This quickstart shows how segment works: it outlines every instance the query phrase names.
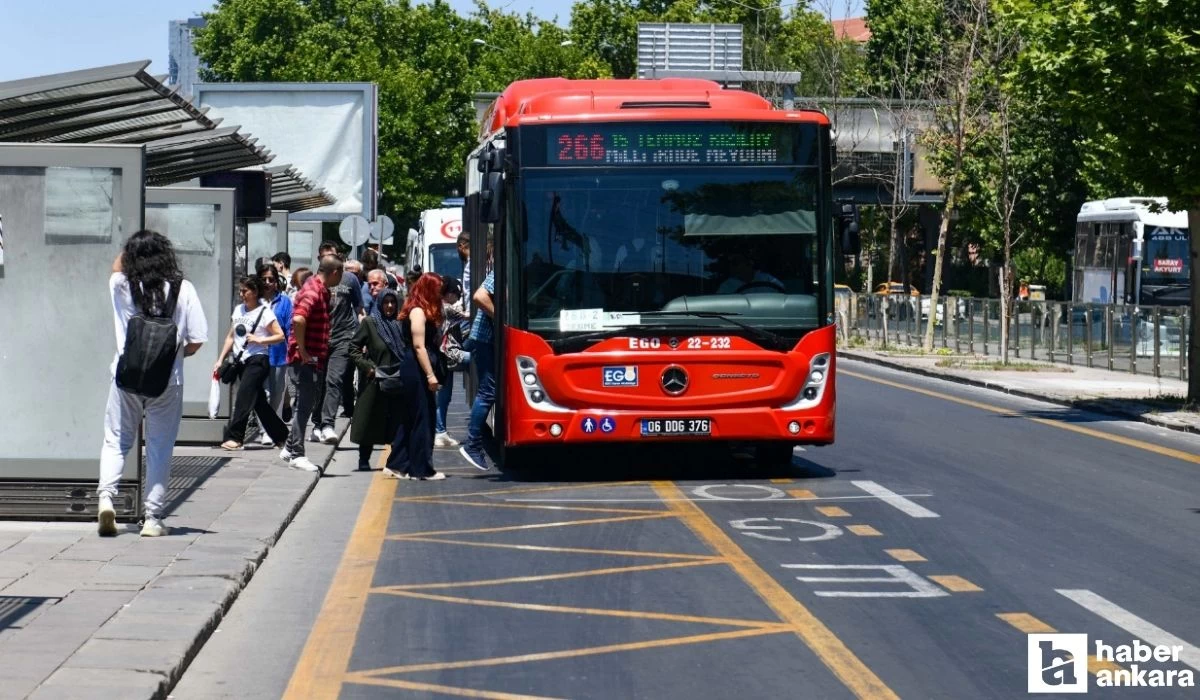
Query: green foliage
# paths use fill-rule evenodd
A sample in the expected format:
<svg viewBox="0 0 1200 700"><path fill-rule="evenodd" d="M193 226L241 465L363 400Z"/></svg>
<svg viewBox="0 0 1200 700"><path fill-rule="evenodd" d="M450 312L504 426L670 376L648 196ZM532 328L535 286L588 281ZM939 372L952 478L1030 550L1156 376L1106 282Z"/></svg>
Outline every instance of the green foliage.
<svg viewBox="0 0 1200 700"><path fill-rule="evenodd" d="M1058 100L1058 108L1077 126L1097 154L1105 152L1104 168L1123 171L1145 187L1146 193L1169 196L1175 209L1186 209L1200 204L1200 111L1196 107L1200 84L1200 7L1192 0L1078 0L1065 4L1050 0L1002 0L1001 7L1019 22L1030 43L1022 58L1025 64Z"/></svg>
<svg viewBox="0 0 1200 700"><path fill-rule="evenodd" d="M380 211L401 222L411 221L420 210L431 207L454 188L462 190L464 158L474 140L472 93L477 83L471 72L464 46L470 42L470 24L443 2L414 5L383 0L222 0L206 16L209 26L197 32L196 51L208 66L203 78L216 81L374 81L379 87L379 163Z"/></svg>
<svg viewBox="0 0 1200 700"><path fill-rule="evenodd" d="M866 67L876 92L884 97L913 99L924 95L939 67L941 50L946 39L943 14L945 9L943 0L866 0L865 7L871 37L867 44Z"/></svg>

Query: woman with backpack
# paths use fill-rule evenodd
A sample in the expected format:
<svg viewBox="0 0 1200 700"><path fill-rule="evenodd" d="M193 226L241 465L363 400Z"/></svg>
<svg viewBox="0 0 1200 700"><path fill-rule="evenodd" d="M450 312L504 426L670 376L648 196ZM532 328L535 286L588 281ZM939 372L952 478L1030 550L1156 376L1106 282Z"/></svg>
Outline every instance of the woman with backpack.
<svg viewBox="0 0 1200 700"><path fill-rule="evenodd" d="M168 533L162 522L164 502L170 475L170 462L182 415L183 357L194 355L207 339L207 325L196 290L184 277L169 239L155 231L141 230L130 236L114 263L109 285L113 306L117 353L112 366L113 378L107 401L98 490L98 527L100 536L117 535L114 502L128 451L136 444L139 426L145 418L146 478L142 536L157 537Z"/></svg>
<svg viewBox="0 0 1200 700"><path fill-rule="evenodd" d="M225 441L220 446L227 450L236 450L242 447L249 416L253 410L263 428L277 448L282 448L287 441L289 429L272 407L267 397L266 388L270 375L269 346L285 341L285 336L270 306L261 302L262 282L257 276L240 278L238 287L242 303L233 310L231 326L213 369L214 375L221 375L221 380L231 384L231 378L224 375L228 372L235 374L238 382L233 410L224 432ZM221 367L231 355L231 366Z"/></svg>
<svg viewBox="0 0 1200 700"><path fill-rule="evenodd" d="M440 275L424 272L411 287L399 316L407 347L400 363L401 394L404 410L403 417L391 444L391 451L385 468L388 473L399 478L426 480L444 479L446 474L435 471L432 463L434 436L435 397L445 378L444 362L440 350L440 329L443 318L441 296L442 281Z"/></svg>
<svg viewBox="0 0 1200 700"><path fill-rule="evenodd" d="M359 445L359 470L370 470L370 456L375 445L392 443L405 412L402 381L398 375L400 361L407 356L407 346L403 337L402 325L398 317L400 309L399 297L394 290L384 289L379 295L369 314L359 326L350 344L349 355L365 379L361 386L352 423L351 440Z"/></svg>

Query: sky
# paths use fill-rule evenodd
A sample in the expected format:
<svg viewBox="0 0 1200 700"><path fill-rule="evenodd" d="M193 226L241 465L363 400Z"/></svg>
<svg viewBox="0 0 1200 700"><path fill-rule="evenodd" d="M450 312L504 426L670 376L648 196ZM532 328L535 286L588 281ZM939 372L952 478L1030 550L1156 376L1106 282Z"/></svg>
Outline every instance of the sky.
<svg viewBox="0 0 1200 700"><path fill-rule="evenodd" d="M69 71L143 60L151 60L150 74L161 75L167 74L168 21L195 16L212 7L212 0L0 0L0 82ZM557 16L560 24L569 22L571 0L490 0L491 7L522 14L528 11L541 18ZM449 0L449 4L462 14L468 14L475 6L471 0ZM861 0L823 0L834 5L845 3L861 4ZM784 1L785 8L797 3ZM844 15L835 9L834 16Z"/></svg>

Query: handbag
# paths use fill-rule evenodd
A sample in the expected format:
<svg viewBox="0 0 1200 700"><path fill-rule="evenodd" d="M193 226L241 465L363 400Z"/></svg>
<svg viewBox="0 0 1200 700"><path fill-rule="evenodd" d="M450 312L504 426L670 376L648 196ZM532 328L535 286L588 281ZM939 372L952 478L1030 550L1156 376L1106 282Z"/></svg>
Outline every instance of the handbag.
<svg viewBox="0 0 1200 700"><path fill-rule="evenodd" d="M403 362L378 366L375 369L375 380L377 381L380 391L386 394L401 394L404 388L404 381L402 377Z"/></svg>
<svg viewBox="0 0 1200 700"><path fill-rule="evenodd" d="M218 369L217 374L221 382L225 384L232 384L239 379L243 372L245 367L245 363L242 357L245 351L244 347L235 357L232 353L227 355ZM247 338L253 335L265 311L265 306L259 313L251 327L247 333Z"/></svg>

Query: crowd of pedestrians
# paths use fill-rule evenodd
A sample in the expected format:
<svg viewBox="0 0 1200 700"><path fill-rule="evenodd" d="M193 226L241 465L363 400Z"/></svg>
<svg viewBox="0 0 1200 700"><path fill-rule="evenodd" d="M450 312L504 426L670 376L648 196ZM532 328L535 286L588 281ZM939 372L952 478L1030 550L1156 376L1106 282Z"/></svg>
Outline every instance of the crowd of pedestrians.
<svg viewBox="0 0 1200 700"><path fill-rule="evenodd" d="M435 480L446 478L433 467L433 448L459 445L446 431L446 413L452 398L454 376L474 362L480 380L462 453L476 468L489 469L481 444L482 425L495 400L492 339L494 279L490 270L479 290L469 299L463 293L470 272L469 239L464 234L458 244L464 279L410 270L402 280L395 269L384 269L370 249L360 260L346 260L333 242L322 242L315 270L292 266L286 251L254 262L255 274L238 280L230 326L213 367L214 380L234 385L234 401L220 447L233 452L250 446L273 447L290 467L318 473L321 469L306 456L305 439L336 445L335 423L339 410L352 421L351 440L359 445L359 470L370 470L374 447L391 446L384 473L400 479ZM194 287L184 278L170 240L154 231L138 231L127 240L114 264L110 285L117 345L107 408L98 487L99 534L116 535L114 500L126 458L144 418L147 458L144 537L166 534L162 512L172 453L182 417L182 362L208 340L208 327Z"/></svg>

